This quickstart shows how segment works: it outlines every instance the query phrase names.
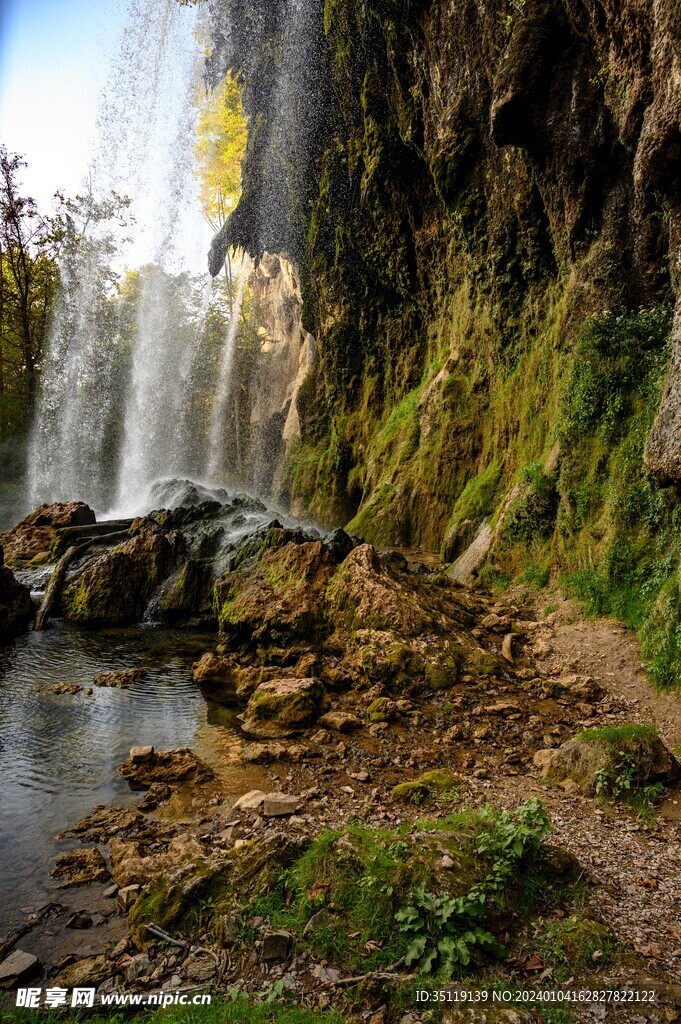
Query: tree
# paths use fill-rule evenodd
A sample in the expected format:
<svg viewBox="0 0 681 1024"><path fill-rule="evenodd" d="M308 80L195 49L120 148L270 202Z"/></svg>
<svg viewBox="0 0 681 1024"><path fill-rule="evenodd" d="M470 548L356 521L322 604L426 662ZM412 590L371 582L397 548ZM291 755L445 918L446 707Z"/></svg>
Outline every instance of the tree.
<svg viewBox="0 0 681 1024"><path fill-rule="evenodd" d="M194 149L200 186L200 199L204 215L213 229L219 230L238 201L241 189L241 162L246 149L247 133L247 118L243 110L241 87L237 78L229 72L217 89L206 92L197 99L198 113L196 127L197 138Z"/></svg>
<svg viewBox="0 0 681 1024"><path fill-rule="evenodd" d="M58 272L55 260L57 242L50 221L38 212L34 199L20 194L18 176L25 163L17 154L10 154L4 146L0 148L0 437L24 427L35 406L38 376L58 281Z"/></svg>

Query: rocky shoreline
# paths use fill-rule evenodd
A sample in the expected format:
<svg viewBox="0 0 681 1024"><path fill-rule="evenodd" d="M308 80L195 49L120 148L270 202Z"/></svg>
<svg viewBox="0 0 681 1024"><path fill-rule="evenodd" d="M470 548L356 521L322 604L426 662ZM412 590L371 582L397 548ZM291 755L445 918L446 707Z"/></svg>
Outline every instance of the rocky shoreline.
<svg viewBox="0 0 681 1024"><path fill-rule="evenodd" d="M658 954L627 935L626 891L608 916L601 914L597 865L585 862L584 830L591 828L604 849L633 832L642 848L679 845L678 822L655 810L655 801L678 792L679 765L654 730L639 724L633 708L600 677L551 660L551 642L562 613L541 613L527 590L497 598L461 587L440 565L373 548L338 531L326 537L268 520L225 544L226 531L242 516L264 510L239 499L153 513L130 524L129 538L110 549L93 547L71 569L59 598L59 614L93 627L138 620L149 610L179 625L218 623L217 644L194 665L195 685L238 715L244 780L258 772L259 787L227 798L218 774L191 751L134 747L119 772L144 798L136 807L99 807L68 831L76 848L57 857L54 879L93 898L66 918L51 906L32 925L95 932L102 917L116 926L103 951L39 963L20 934L0 945L0 986L10 989L33 974L58 986L93 985L100 993L202 987L289 996L310 1006L341 1007L366 1019L403 1020L413 985L464 977L468 984L616 985L653 983L662 996L657 1019L671 1021L681 1005L681 938L659 921ZM1 538L16 567L59 557L63 506ZM459 926L409 930L415 902L458 898ZM616 781L625 769L641 802L628 805ZM94 678L93 685L126 686L125 673ZM637 1019L612 1007L607 1020Z"/></svg>

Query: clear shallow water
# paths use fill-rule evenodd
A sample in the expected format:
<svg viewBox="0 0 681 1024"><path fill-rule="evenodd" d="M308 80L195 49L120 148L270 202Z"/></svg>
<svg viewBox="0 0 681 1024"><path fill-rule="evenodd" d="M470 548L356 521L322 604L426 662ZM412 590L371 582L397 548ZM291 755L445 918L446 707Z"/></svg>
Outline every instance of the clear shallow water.
<svg viewBox="0 0 681 1024"><path fill-rule="evenodd" d="M56 619L45 632L29 632L0 651L0 937L23 918L22 909L33 909L50 897L49 876L54 856L63 848L54 839L98 803L135 803L141 796L132 794L117 770L132 745L151 743L159 749L188 746L204 752L216 742L215 731L208 723L209 708L191 678L191 664L216 641L213 634L185 633L158 626L91 632ZM93 694L61 695L33 692L37 684L63 682L91 686L94 673L129 667L146 667L146 678L127 689L93 687Z"/></svg>

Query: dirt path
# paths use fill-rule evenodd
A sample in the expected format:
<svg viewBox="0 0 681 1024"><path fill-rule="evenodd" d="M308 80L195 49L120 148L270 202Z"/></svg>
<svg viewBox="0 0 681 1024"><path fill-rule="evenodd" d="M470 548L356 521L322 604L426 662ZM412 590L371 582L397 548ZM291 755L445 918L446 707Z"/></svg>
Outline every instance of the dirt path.
<svg viewBox="0 0 681 1024"><path fill-rule="evenodd" d="M633 632L612 619L583 619L572 602L564 601L556 614L558 618L552 636L555 657L572 670L591 675L612 694L626 701L630 708L633 720L654 723L665 742L671 749L681 745L681 692L669 694L654 690L648 680L641 658L637 637Z"/></svg>

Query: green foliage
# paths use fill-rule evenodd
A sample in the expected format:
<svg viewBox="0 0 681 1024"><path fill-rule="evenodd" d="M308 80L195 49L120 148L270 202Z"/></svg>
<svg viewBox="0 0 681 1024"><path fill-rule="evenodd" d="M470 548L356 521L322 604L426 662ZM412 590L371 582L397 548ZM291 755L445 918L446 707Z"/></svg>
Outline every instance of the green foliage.
<svg viewBox="0 0 681 1024"><path fill-rule="evenodd" d="M454 504L452 514L445 530L442 552L442 556L445 561L451 561L460 553L464 544L472 538L472 529L463 536L462 525L469 522L475 528L489 514L501 479L502 471L500 465L493 463L470 480L468 482Z"/></svg>
<svg viewBox="0 0 681 1024"><path fill-rule="evenodd" d="M548 881L542 873L542 841L548 830L548 821L542 806L532 801L512 811L502 812L493 808L457 812L435 821L406 825L394 831L377 831L356 824L322 834L282 876L276 889L244 910L244 922L254 913L268 917L273 926L290 929L311 947L313 954L349 969L369 970L394 963L403 957L420 964L420 971L440 970L451 975L482 955L500 956L503 950L494 933L500 919L534 908ZM454 866L444 872L440 866L443 850L448 851Z"/></svg>
<svg viewBox="0 0 681 1024"><path fill-rule="evenodd" d="M487 876L463 895L455 898L426 891L423 885L414 890L409 905L396 913L395 918L411 940L405 958L407 965L418 961L421 973L426 974L439 970L449 976L470 963L473 947L496 957L505 956L505 948L481 924L489 910L489 904L502 896L524 860L535 861L540 855L542 842L549 830L549 822L545 810L535 799L513 810L499 814L490 808L483 809L480 818L481 828L475 839L475 852L492 863Z"/></svg>
<svg viewBox="0 0 681 1024"><path fill-rule="evenodd" d="M505 521L503 531L504 539L509 542L529 542L536 538L548 539L553 533L559 500L557 488L557 477L555 473L545 473L541 463L533 463L524 470L523 475L524 493L512 504Z"/></svg>
<svg viewBox="0 0 681 1024"><path fill-rule="evenodd" d="M233 998L218 998L214 996L211 1005L193 1006L177 1006L146 1012L133 1018L140 1024L342 1024L343 1016L335 1011L315 1011L303 1006L291 1005L290 1001L279 1001L283 986L274 984L261 1000L241 994L238 990L233 993ZM24 1011L18 1009L7 1012L0 1011L0 1024L62 1024L65 1018L62 1013L46 1011ZM124 1013L101 1014L93 1011L81 1013L77 1009L68 1014L68 1021L74 1024L120 1024L131 1019Z"/></svg>
<svg viewBox="0 0 681 1024"><path fill-rule="evenodd" d="M568 594L582 601L590 614L614 616L640 632L642 650L654 681L663 686L673 686L681 676L681 600L677 578L680 559L681 512L672 493L660 489L646 477L643 462L643 447L659 403L661 383L668 355L671 309L664 304L632 312L609 312L587 320L580 331L573 366L566 386L558 431L563 455L559 487L561 502L558 517L558 533L564 570L562 581Z"/></svg>
<svg viewBox="0 0 681 1024"><path fill-rule="evenodd" d="M618 947L617 940L607 927L592 918L575 914L562 918L545 921L538 937L537 948L544 961L556 971L559 980L564 980L576 970L592 967L594 953L600 953L599 964L606 964Z"/></svg>
<svg viewBox="0 0 681 1024"><path fill-rule="evenodd" d="M438 970L450 977L458 970L470 964L473 946L500 959L507 952L491 933L476 925L476 918L481 916L482 908L479 902L469 904L464 897L453 897L426 892L424 886L420 886L412 892L410 905L396 912L395 919L400 925L400 930L409 936L410 943L405 956L405 964L409 966L417 962L421 973L427 975Z"/></svg>

